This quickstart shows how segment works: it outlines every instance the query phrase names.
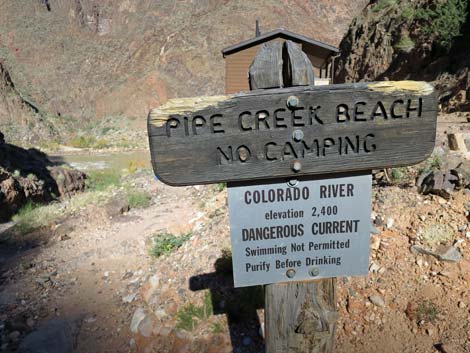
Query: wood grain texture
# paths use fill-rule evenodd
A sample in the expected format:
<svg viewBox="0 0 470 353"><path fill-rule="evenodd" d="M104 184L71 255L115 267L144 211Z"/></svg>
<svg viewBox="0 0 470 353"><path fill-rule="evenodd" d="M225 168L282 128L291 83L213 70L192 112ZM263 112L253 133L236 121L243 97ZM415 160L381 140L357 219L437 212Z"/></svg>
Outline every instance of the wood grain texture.
<svg viewBox="0 0 470 353"><path fill-rule="evenodd" d="M336 278L330 278L316 281L302 282L293 282L269 285L265 286L265 307L266 353L331 353L333 349L335 329L335 323L337 319L336 304Z"/></svg>
<svg viewBox="0 0 470 353"><path fill-rule="evenodd" d="M336 318L336 278L305 282L293 282L281 284L272 284L265 286L265 335L266 353L302 353L306 352L323 353L331 353L333 349ZM301 85L305 83L313 84L313 75L311 78L308 69L312 70L310 63L304 60L305 53L299 54L296 46L292 43L286 43L284 51L287 55L288 70L284 69L285 79L289 85Z"/></svg>
<svg viewBox="0 0 470 353"><path fill-rule="evenodd" d="M286 41L284 44L284 52L286 53L284 61L285 61L284 65L286 66L284 72L288 71L287 78L283 81L285 81L285 87L298 86L314 85L314 76L313 67L307 55L302 50L299 46L291 41Z"/></svg>
<svg viewBox="0 0 470 353"><path fill-rule="evenodd" d="M305 175L333 173L401 166L419 163L431 154L435 141L437 106L436 96L431 86L423 82L400 81L379 83L363 83L346 85L310 86L263 90L218 97L198 97L195 103L173 104L171 100L167 105L151 112L148 123L149 138L152 161L156 175L163 181L171 185L185 185L261 179L298 177ZM338 122L338 108L348 106L349 120ZM288 97L295 95L299 101L296 109L289 109L286 104ZM303 142L294 141L292 135L294 130L302 130L304 137ZM303 167L297 173L292 170L292 160L299 160ZM346 120L346 115L340 112L339 120ZM240 119L245 128L241 130ZM419 105L421 114L416 113Z"/></svg>
<svg viewBox="0 0 470 353"><path fill-rule="evenodd" d="M249 68L249 81L251 90L263 88L283 87L283 58L282 60L283 43L278 41L272 41L262 45Z"/></svg>

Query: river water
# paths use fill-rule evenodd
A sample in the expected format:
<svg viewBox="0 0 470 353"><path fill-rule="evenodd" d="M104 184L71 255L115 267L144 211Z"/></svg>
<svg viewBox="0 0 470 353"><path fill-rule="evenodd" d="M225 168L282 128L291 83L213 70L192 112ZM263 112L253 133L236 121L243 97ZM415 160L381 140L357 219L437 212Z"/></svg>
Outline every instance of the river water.
<svg viewBox="0 0 470 353"><path fill-rule="evenodd" d="M116 169L118 170L134 168L151 168L150 155L149 150L136 150L134 151L104 152L91 152L87 151L70 153L56 154L53 153L48 155L50 160L55 163L62 163L67 164L75 168L83 171L101 169Z"/></svg>

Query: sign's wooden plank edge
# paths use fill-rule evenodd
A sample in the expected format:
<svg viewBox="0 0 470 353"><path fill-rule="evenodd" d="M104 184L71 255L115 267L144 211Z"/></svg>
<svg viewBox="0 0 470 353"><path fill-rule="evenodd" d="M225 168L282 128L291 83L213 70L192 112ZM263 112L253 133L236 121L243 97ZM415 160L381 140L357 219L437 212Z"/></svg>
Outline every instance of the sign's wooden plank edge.
<svg viewBox="0 0 470 353"><path fill-rule="evenodd" d="M233 178L213 179L215 180L206 181L200 180L188 182L174 182L159 174L157 163L152 159L152 166L156 176L159 180L170 186L180 186L203 185L222 183L228 183L247 182L251 181L255 184L263 183L281 179L287 181L291 179L295 179L304 178L310 176L319 176L323 178L329 178L339 174L348 174L352 172L364 172L372 170L378 170L388 168L396 168L419 164L431 156L432 150L424 157L418 160L405 163L389 163L381 165L365 166L360 168L339 170L330 172L320 171L317 173L299 173L288 176L281 177L279 176L265 176L241 178L238 174Z"/></svg>
<svg viewBox="0 0 470 353"><path fill-rule="evenodd" d="M163 126L172 114L183 114L189 112L196 112L212 106L216 107L222 103L230 100L234 98L239 98L300 92L308 93L318 91L325 92L344 91L351 90L355 91L360 90L368 90L374 92L378 92L387 93L391 95L407 94L427 96L434 92L433 86L426 82L422 81L415 81L406 80L402 81L389 81L366 83L340 84L319 86L299 86L295 87L257 90L228 95L206 96L179 98L171 99L161 106L150 110L148 117L148 123L159 127Z"/></svg>
<svg viewBox="0 0 470 353"><path fill-rule="evenodd" d="M148 121L158 127L163 126L172 114L183 114L183 113L196 110L199 111L211 106L216 106L220 103L228 100L234 97L234 95L221 95L217 96L205 96L171 99L161 106L157 108L153 109L149 112Z"/></svg>

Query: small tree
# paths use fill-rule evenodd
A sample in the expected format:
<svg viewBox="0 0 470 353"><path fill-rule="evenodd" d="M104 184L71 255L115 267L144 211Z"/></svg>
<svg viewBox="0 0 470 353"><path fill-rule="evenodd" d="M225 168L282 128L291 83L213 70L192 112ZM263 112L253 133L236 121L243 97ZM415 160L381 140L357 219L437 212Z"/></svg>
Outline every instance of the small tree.
<svg viewBox="0 0 470 353"><path fill-rule="evenodd" d="M448 0L446 1L434 1L432 5L424 8L420 8L416 10L416 19L424 21L424 23L421 30L424 35L431 36L436 36L438 45L447 50L451 47L454 38L460 35L461 28L466 19L467 13L467 0Z"/></svg>

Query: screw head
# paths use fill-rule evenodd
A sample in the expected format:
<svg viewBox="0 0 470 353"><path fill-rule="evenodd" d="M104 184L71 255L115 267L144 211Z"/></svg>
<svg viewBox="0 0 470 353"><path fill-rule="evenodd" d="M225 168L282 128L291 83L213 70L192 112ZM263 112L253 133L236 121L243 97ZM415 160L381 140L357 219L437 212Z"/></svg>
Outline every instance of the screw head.
<svg viewBox="0 0 470 353"><path fill-rule="evenodd" d="M303 140L304 136L304 134L302 130L294 130L292 136L293 140L297 142L299 142Z"/></svg>
<svg viewBox="0 0 470 353"><path fill-rule="evenodd" d="M308 272L310 276L314 277L318 276L320 272L318 268L314 267L311 267Z"/></svg>
<svg viewBox="0 0 470 353"><path fill-rule="evenodd" d="M287 181L287 185L290 187L294 187L298 185L299 181L298 179L290 179Z"/></svg>
<svg viewBox="0 0 470 353"><path fill-rule="evenodd" d="M294 172L297 172L301 171L302 167L302 165L300 161L299 160L295 160L291 163L291 167Z"/></svg>
<svg viewBox="0 0 470 353"><path fill-rule="evenodd" d="M289 96L287 100L287 106L290 108L294 108L298 106L299 101L298 97L294 96Z"/></svg>
<svg viewBox="0 0 470 353"><path fill-rule="evenodd" d="M294 269L288 269L286 272L286 276L289 278L293 278L295 276L296 272Z"/></svg>

